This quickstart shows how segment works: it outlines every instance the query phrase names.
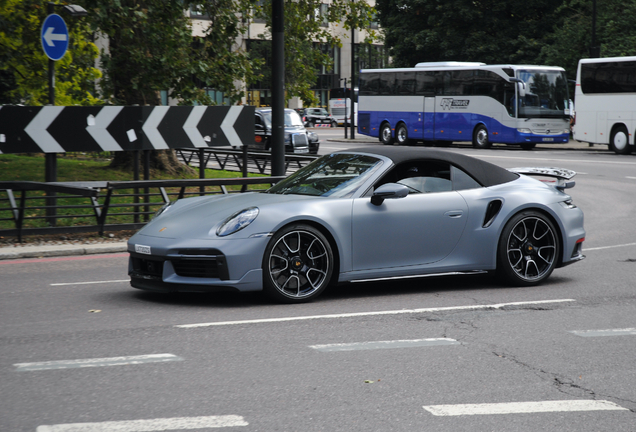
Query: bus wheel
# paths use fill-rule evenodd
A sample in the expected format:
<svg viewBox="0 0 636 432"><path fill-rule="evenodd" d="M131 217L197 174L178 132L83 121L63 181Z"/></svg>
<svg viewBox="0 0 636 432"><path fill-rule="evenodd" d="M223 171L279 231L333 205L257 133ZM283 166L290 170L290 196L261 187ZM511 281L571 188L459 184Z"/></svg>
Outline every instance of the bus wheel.
<svg viewBox="0 0 636 432"><path fill-rule="evenodd" d="M400 123L397 128L395 134L398 145L411 145L412 141L408 138L408 131L406 125L402 123Z"/></svg>
<svg viewBox="0 0 636 432"><path fill-rule="evenodd" d="M390 125L386 123L381 127L380 134L380 139L384 145L392 145L394 141L393 137L392 136L392 131Z"/></svg>
<svg viewBox="0 0 636 432"><path fill-rule="evenodd" d="M484 125L480 124L475 129L473 135L472 144L474 148L483 149L489 149L492 145L488 138L488 130Z"/></svg>
<svg viewBox="0 0 636 432"><path fill-rule="evenodd" d="M615 128L612 132L611 138L610 139L609 148L617 154L625 155L631 153L631 148L628 141L628 132L626 128L622 125Z"/></svg>

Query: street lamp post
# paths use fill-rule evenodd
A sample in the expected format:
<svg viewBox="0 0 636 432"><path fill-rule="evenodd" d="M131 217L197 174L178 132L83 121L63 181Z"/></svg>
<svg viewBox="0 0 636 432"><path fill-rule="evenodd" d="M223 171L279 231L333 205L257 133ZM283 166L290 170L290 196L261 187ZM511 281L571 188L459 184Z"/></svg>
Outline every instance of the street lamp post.
<svg viewBox="0 0 636 432"><path fill-rule="evenodd" d="M49 58L48 63L48 72L49 104L55 106L55 62L65 54L66 50L66 45L63 51L59 54L59 58L55 57L53 59L45 49L45 52ZM49 17L55 14L55 7L62 7L63 11L73 17L82 17L87 15L86 10L80 6L76 5L60 5L52 2L48 2L47 7L47 22ZM53 182L57 181L57 153L45 153L45 182ZM56 226L55 212L56 201L54 192L47 193L46 207L47 205L46 213L49 218L49 225ZM52 27L44 36L55 36L55 39L50 39L51 45L54 45L53 40L59 40L60 35L54 35ZM59 21L64 22L58 17Z"/></svg>

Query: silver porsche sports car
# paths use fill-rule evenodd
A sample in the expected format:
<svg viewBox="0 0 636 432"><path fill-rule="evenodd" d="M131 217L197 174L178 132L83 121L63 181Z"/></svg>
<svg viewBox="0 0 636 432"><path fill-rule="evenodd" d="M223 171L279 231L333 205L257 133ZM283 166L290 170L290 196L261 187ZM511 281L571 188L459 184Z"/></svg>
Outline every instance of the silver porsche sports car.
<svg viewBox="0 0 636 432"><path fill-rule="evenodd" d="M552 168L522 168L510 170L457 153L427 148L374 146L329 154L320 158L263 192L208 196L177 200L163 207L150 223L129 239L131 285L136 288L164 292L205 292L231 289L241 291L263 290L278 301L292 303L313 300L329 285L357 282L451 274L495 272L505 283L521 286L535 285L549 277L553 270L583 259L582 246L585 236L582 212L564 190L574 186L574 171ZM538 175L549 181L541 181L528 175Z"/></svg>

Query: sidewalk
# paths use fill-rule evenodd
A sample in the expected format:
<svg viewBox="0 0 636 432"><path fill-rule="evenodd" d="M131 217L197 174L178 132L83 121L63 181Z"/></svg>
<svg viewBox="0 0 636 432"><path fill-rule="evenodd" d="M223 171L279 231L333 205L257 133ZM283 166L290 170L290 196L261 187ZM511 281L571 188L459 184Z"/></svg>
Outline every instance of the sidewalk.
<svg viewBox="0 0 636 432"><path fill-rule="evenodd" d="M28 244L6 247L0 247L0 260L6 260L32 258L41 258L67 256L74 256L117 253L122 253L127 251L127 243L122 241L120 242L114 242L94 244L62 244L32 245Z"/></svg>

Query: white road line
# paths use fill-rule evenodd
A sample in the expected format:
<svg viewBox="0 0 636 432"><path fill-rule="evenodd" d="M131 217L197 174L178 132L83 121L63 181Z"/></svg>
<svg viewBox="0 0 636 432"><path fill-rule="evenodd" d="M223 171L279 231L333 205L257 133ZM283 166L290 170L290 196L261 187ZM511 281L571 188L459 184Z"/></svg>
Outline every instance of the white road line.
<svg viewBox="0 0 636 432"><path fill-rule="evenodd" d="M601 400L564 400L560 401L525 402L507 403L466 404L460 405L438 405L424 406L423 408L436 416L488 415L507 414L536 413L559 412L593 411L612 410L629 410L609 401Z"/></svg>
<svg viewBox="0 0 636 432"><path fill-rule="evenodd" d="M627 179L636 180L636 177L628 176L626 176Z"/></svg>
<svg viewBox="0 0 636 432"><path fill-rule="evenodd" d="M99 281L94 281L80 282L58 283L53 283L49 285L51 286L58 286L79 285L97 284L110 283L117 283L130 282L130 278L125 280L121 280Z"/></svg>
<svg viewBox="0 0 636 432"><path fill-rule="evenodd" d="M215 428L245 426L249 424L242 416L233 415L217 416L182 417L141 420L119 421L114 421L94 423L82 423L47 425L42 425L37 427L36 432L144 432L195 429Z"/></svg>
<svg viewBox="0 0 636 432"><path fill-rule="evenodd" d="M459 345L460 343L454 339L446 338L430 338L426 339L406 340L379 341L375 341L352 343L328 344L320 345L311 345L310 348L325 352L364 350L388 349L432 346L447 345Z"/></svg>
<svg viewBox="0 0 636 432"><path fill-rule="evenodd" d="M595 330L589 330L571 331L569 332L582 337L614 336L636 335L636 328L627 328L623 329L617 329Z"/></svg>
<svg viewBox="0 0 636 432"><path fill-rule="evenodd" d="M58 369L97 367L111 366L130 365L161 362L178 361L183 361L183 358L177 356L172 354L152 354L150 355L128 356L103 358L52 361L14 364L16 371L32 371Z"/></svg>
<svg viewBox="0 0 636 432"><path fill-rule="evenodd" d="M608 249L621 247L636 246L636 243L627 243L629 244L624 244L609 246L600 247L590 248L584 248L584 250L585 252L598 250L603 250Z"/></svg>
<svg viewBox="0 0 636 432"><path fill-rule="evenodd" d="M177 325L174 327L181 328L191 328L215 326L223 326L243 324L276 323L283 322L307 320L322 319L334 319L355 317L368 316L391 315L437 312L466 310L493 309L499 309L510 306L525 306L554 303L573 302L577 300L571 299L559 299L557 300L551 300L520 302L515 302L485 305L476 305L434 308L408 309L383 311L335 314L306 316L288 317L261 319L230 321L202 323L193 324Z"/></svg>

